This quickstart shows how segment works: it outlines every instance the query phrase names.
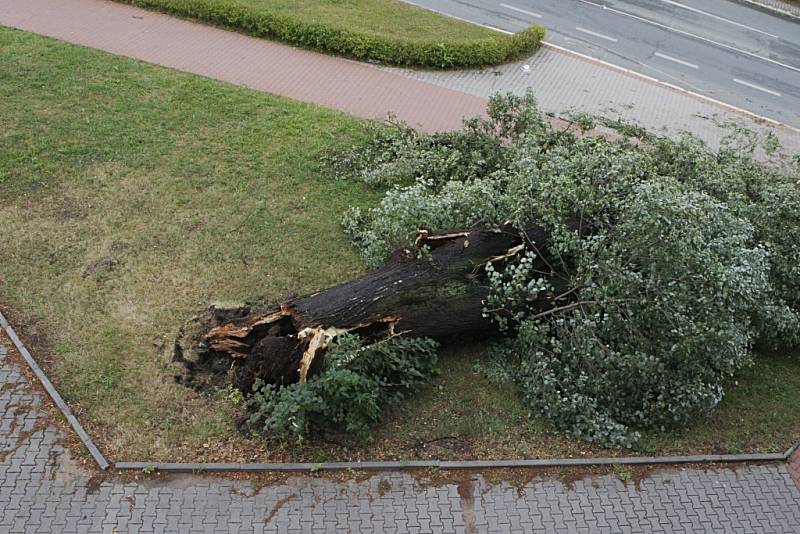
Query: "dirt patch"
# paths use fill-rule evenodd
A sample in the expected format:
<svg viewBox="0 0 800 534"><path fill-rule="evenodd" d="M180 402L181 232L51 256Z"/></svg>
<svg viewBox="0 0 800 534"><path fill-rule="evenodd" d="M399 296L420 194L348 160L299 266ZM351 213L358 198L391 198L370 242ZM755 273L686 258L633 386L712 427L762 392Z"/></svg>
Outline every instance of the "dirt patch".
<svg viewBox="0 0 800 534"><path fill-rule="evenodd" d="M123 499L124 500L128 501L129 505L129 513L132 515L135 509L136 505L136 496L134 495L130 495L132 496L128 496Z"/></svg>
<svg viewBox="0 0 800 534"><path fill-rule="evenodd" d="M378 485L378 493L380 497L383 497L391 491L392 487L390 482L386 479L382 479Z"/></svg>
<svg viewBox="0 0 800 534"><path fill-rule="evenodd" d="M461 455L470 453L473 449L472 445L467 440L454 436L446 436L430 440L417 442L414 448L418 457L443 456L442 453L446 455L455 453Z"/></svg>
<svg viewBox="0 0 800 534"><path fill-rule="evenodd" d="M299 496L295 493L291 494L278 500L274 506L267 515L265 519L265 524L268 524L285 504L292 500L299 498Z"/></svg>
<svg viewBox="0 0 800 534"><path fill-rule="evenodd" d="M474 504L474 487L475 479L468 479L461 482L457 485L457 489L460 499L464 523L464 529L466 534L477 534L476 519Z"/></svg>
<svg viewBox="0 0 800 534"><path fill-rule="evenodd" d="M18 449L33 435L44 431L48 426L48 421L44 418L40 417L35 421L33 426L28 430L19 432L15 439L14 443L10 445L3 455L2 462L7 462L9 456L13 454ZM19 425L13 427L9 430L9 434L13 434Z"/></svg>
<svg viewBox="0 0 800 534"><path fill-rule="evenodd" d="M110 273L124 267L124 256L130 248L129 244L123 241L113 241L108 247L107 253L103 256L89 263L85 268L82 274L82 278L102 278Z"/></svg>
<svg viewBox="0 0 800 534"><path fill-rule="evenodd" d="M86 482L86 491L87 495L92 495L98 493L103 481L101 477L95 476L90 476Z"/></svg>

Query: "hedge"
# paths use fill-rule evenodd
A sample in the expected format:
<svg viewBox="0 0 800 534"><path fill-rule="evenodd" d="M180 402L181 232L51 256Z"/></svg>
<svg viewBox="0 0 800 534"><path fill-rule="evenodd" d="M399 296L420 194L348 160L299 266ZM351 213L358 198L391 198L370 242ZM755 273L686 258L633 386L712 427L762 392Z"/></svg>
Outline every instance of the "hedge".
<svg viewBox="0 0 800 534"><path fill-rule="evenodd" d="M477 67L498 64L531 54L537 49L544 36L544 27L533 25L513 35L498 34L490 37L460 41L412 40L353 30L323 23L311 23L288 16L255 10L234 0L117 0L124 3L154 9L240 31L259 37L268 37L306 48L363 60L399 66L420 67L443 69Z"/></svg>

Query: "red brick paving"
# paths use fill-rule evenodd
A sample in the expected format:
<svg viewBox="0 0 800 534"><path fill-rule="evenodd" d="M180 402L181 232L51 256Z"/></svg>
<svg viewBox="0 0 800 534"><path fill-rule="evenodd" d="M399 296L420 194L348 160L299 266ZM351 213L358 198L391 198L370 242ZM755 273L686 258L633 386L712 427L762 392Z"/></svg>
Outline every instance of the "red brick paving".
<svg viewBox="0 0 800 534"><path fill-rule="evenodd" d="M333 108L364 118L384 118L390 112L413 126L426 131L455 129L460 126L462 118L484 112L486 99L388 72L361 63L303 50L195 23L121 4L99 0L0 0L0 25L9 26L183 71L189 72L247 87Z"/></svg>

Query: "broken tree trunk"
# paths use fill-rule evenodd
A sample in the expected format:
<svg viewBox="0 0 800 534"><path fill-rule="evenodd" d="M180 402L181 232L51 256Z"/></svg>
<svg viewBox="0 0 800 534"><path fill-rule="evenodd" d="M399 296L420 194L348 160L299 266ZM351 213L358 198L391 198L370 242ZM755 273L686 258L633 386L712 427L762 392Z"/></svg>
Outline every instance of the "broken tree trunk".
<svg viewBox="0 0 800 534"><path fill-rule="evenodd" d="M253 309L247 306L233 309L212 308L192 320L179 335L175 345L174 360L182 364L178 380L194 386L211 385L221 387L229 383L249 393L256 378L275 384L303 382L323 366L325 349L336 336L350 332L375 341L395 335L424 336L438 339L488 333L496 327L483 315L484 303L489 291L482 268L488 263L514 257L528 247L535 247L541 257L547 242L546 232L537 226L521 232L508 225L502 228L456 231L432 234L420 230L416 242L416 250L396 250L383 267L346 283L305 296L292 298L272 307ZM543 295L530 302L531 309L545 311L557 305L550 295Z"/></svg>

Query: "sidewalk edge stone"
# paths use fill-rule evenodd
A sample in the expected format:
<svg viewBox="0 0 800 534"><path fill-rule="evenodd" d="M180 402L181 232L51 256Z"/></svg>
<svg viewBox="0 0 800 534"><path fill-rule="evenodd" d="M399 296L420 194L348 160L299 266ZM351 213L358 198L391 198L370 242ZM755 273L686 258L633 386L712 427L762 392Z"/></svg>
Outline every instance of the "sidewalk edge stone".
<svg viewBox="0 0 800 534"><path fill-rule="evenodd" d="M393 471L407 469L422 469L431 468L447 470L549 467L585 467L605 465L649 465L717 463L774 462L786 462L786 453L755 453L753 454L673 456L650 457L619 457L507 460L447 461L432 460L414 461L330 462L322 463L243 463L239 464L221 463L171 463L149 462L117 462L114 467L118 470L142 470L149 468L164 472L301 472L359 470L370 470Z"/></svg>
<svg viewBox="0 0 800 534"><path fill-rule="evenodd" d="M656 456L543 459L442 461L438 460L337 462L311 463L225 463L135 462L114 462L114 468L118 470L139 470L152 469L164 472L189 473L232 472L314 472L318 471L367 470L396 471L407 469L424 469L429 468L449 470L551 467L585 467L605 465L655 465L699 463L787 462L798 449L799 443L783 453L764 453L720 455ZM93 442L64 400L34 359L3 314L0 311L0 324L59 409L68 421L101 470L106 470L111 466Z"/></svg>
<svg viewBox="0 0 800 534"><path fill-rule="evenodd" d="M44 372L39 366L3 314L0 311L0 324L28 365L34 373L50 397L67 420L72 428L91 455L101 470L106 470L110 467L109 463L93 442L71 410Z"/></svg>

